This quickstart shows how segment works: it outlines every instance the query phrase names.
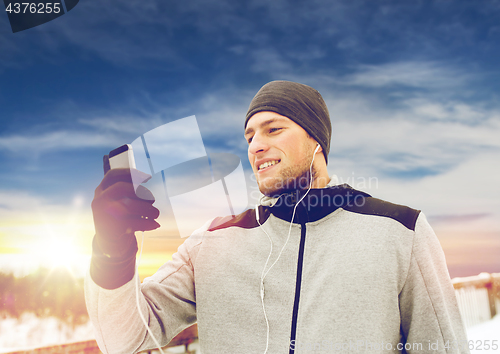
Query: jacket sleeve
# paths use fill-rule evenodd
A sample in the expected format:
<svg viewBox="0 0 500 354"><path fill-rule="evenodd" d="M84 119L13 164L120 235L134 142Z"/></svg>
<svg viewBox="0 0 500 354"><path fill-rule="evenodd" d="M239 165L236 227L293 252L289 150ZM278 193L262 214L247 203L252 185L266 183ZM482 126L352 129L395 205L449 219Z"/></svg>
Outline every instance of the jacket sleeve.
<svg viewBox="0 0 500 354"><path fill-rule="evenodd" d="M94 326L97 342L102 352L106 354L119 353L128 354L156 347L142 320L138 311L138 306L154 336L162 346L166 345L171 339L181 331L196 322L196 304L194 284L194 260L202 238L192 236L184 242L172 257L172 261L165 263L152 277L146 278L141 286L137 272L132 279L119 287L111 289L98 285L95 278L89 273L85 281L85 298L90 318Z"/></svg>
<svg viewBox="0 0 500 354"><path fill-rule="evenodd" d="M406 341L407 353L465 353L469 353L466 334L459 311L454 289L450 279L443 251L435 234L422 212L416 222L411 258L407 278L400 294L401 328Z"/></svg>

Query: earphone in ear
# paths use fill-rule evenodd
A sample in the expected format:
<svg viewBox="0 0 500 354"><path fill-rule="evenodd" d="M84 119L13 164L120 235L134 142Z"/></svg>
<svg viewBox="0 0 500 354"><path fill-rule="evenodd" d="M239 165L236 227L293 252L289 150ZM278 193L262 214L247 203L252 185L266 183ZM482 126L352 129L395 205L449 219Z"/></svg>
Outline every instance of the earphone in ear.
<svg viewBox="0 0 500 354"><path fill-rule="evenodd" d="M316 148L314 152L314 154L318 151L320 147L321 147L319 143L318 143Z"/></svg>

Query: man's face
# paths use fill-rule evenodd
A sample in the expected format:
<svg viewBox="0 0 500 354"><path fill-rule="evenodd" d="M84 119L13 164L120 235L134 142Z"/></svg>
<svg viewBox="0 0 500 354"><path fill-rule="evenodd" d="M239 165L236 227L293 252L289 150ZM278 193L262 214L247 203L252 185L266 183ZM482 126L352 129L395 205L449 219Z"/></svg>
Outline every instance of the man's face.
<svg viewBox="0 0 500 354"><path fill-rule="evenodd" d="M248 156L260 190L264 195L271 196L293 189L308 189L310 180L309 175L310 166L317 143L303 128L288 118L277 113L265 111L254 114L248 122L245 132L245 138L248 143Z"/></svg>

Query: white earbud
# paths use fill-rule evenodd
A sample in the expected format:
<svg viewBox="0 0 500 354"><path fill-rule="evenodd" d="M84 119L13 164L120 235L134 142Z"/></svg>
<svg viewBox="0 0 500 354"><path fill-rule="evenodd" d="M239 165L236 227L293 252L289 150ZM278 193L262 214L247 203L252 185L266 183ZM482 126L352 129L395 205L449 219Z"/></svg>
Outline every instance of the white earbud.
<svg viewBox="0 0 500 354"><path fill-rule="evenodd" d="M314 154L318 151L320 147L321 147L319 143L318 143L316 148L314 152Z"/></svg>

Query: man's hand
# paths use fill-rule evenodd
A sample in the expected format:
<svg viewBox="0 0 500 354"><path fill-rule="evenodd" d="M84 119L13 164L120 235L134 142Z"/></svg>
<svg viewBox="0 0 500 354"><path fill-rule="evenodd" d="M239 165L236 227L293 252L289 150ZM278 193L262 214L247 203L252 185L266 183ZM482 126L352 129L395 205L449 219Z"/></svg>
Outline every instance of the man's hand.
<svg viewBox="0 0 500 354"><path fill-rule="evenodd" d="M137 169L110 169L105 175L99 186L96 188L92 206L97 241L101 250L111 257L115 256L119 257L127 250L135 231L143 231L154 230L160 226L155 220L159 215L159 210L153 206L154 198L151 192L140 184L135 191L131 174L135 175L133 180L147 181L150 176L138 170Z"/></svg>

